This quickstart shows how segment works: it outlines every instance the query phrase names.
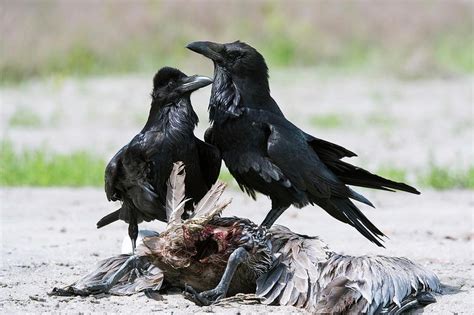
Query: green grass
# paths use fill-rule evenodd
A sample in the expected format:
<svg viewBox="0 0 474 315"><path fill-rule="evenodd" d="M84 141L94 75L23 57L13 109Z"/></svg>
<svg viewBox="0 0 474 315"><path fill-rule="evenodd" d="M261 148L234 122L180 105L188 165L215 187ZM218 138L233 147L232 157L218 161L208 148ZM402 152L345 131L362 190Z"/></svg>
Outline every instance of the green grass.
<svg viewBox="0 0 474 315"><path fill-rule="evenodd" d="M469 167L467 170L456 170L445 168L440 167L435 165L431 165L428 171L424 172L419 176L418 180L419 184L426 187L430 187L438 190L455 189L474 189L474 166Z"/></svg>
<svg viewBox="0 0 474 315"><path fill-rule="evenodd" d="M51 153L48 149L44 148L33 150L26 150L19 152L15 151L10 142L3 142L1 145L0 160L0 186L69 186L73 187L92 186L102 186L105 166L105 161L93 155L86 152L76 152L68 154L61 154Z"/></svg>
<svg viewBox="0 0 474 315"><path fill-rule="evenodd" d="M226 168L221 169L218 179L223 182L226 183L229 188L238 189L238 185L236 181L230 173Z"/></svg>
<svg viewBox="0 0 474 315"><path fill-rule="evenodd" d="M394 127L392 126L396 125L396 121L394 117L389 114L385 113L381 112L373 112L368 115L365 121L367 125L374 126L379 126L387 128Z"/></svg>
<svg viewBox="0 0 474 315"><path fill-rule="evenodd" d="M8 125L12 127L27 127L31 128L35 127L39 127L42 125L42 121L39 115L30 109L23 107L18 107L15 111L11 116L8 122Z"/></svg>
<svg viewBox="0 0 474 315"><path fill-rule="evenodd" d="M1 143L0 160L0 186L35 186L39 187L60 186L79 187L88 186L103 187L103 178L106 161L92 154L82 151L65 154L52 153L48 148L33 149L19 151L14 149L10 142L5 141ZM474 190L474 165L464 170L445 168L431 163L428 169L415 173L415 179L412 184L420 188L430 188L438 190L459 189L469 189ZM408 170L386 166L378 169L377 174L396 181L408 182ZM229 185L229 187L236 188L237 184L228 170L223 169L220 174L219 179Z"/></svg>
<svg viewBox="0 0 474 315"><path fill-rule="evenodd" d="M434 54L437 63L454 72L459 72L474 73L474 38L472 32L470 34L464 37L454 36L446 36L441 38L435 43Z"/></svg>
<svg viewBox="0 0 474 315"><path fill-rule="evenodd" d="M343 119L340 115L334 114L327 114L325 115L317 115L310 117L309 122L311 125L317 127L327 129L337 128L342 126L343 124Z"/></svg>
<svg viewBox="0 0 474 315"><path fill-rule="evenodd" d="M185 63L192 59L183 47L190 40L186 39L180 40L173 46L159 45L152 42L133 42L124 47L119 47L113 51L103 52L97 52L86 44L79 42L67 51L59 54L51 54L48 58L37 64L15 63L0 63L0 84L16 84L32 78L43 77L57 77L61 78L72 76L81 77L93 75L101 75L146 72L166 64L174 65ZM296 37L276 31L277 36L259 41L255 41L255 45L263 54L271 68L278 67L315 67L321 71L332 72L390 72L403 78L404 64L407 58L403 57L404 51L392 51L381 48L375 44L359 40L355 40L345 43L336 51L325 52L322 48L326 45L324 41L318 43L317 36L311 47L301 45L303 35ZM440 40L432 45L429 60L424 68L416 70L416 74L410 74L415 78L435 75L446 72L455 73L474 73L474 64L472 55L474 50L474 45L471 41L454 38L450 40ZM273 26L276 30L280 28Z"/></svg>
<svg viewBox="0 0 474 315"><path fill-rule="evenodd" d="M79 41L71 47L68 51L61 53L52 53L42 62L31 65L21 64L23 63L10 64L0 63L0 84L7 85L20 83L32 78L40 78L51 77L55 79L62 79L66 77L84 77L94 75L102 75L132 73L154 70L160 65L172 65L185 58L182 53L170 53L161 46L155 43L133 42L133 39L128 45L112 51L102 52L97 52L86 44ZM185 50L180 45L179 50Z"/></svg>
<svg viewBox="0 0 474 315"><path fill-rule="evenodd" d="M433 164L431 164L426 170L415 172L415 179L413 183L407 183L424 188L429 188L437 190L462 189L467 189L474 190L474 166L471 166L464 170L448 168ZM392 180L399 182L407 182L407 170L394 167L389 167L385 166L378 169L377 174Z"/></svg>
<svg viewBox="0 0 474 315"><path fill-rule="evenodd" d="M399 182L406 182L407 180L407 174L406 170L401 169L397 168L384 166L384 167L379 168L376 174L394 181Z"/></svg>
<svg viewBox="0 0 474 315"><path fill-rule="evenodd" d="M0 83L20 82L34 77L95 75L147 71L168 64L196 70L197 58L183 47L192 40L208 40L227 42L239 39L250 43L263 53L270 67L317 67L327 72L338 72L374 70L385 75L389 73L408 77L436 76L455 73L474 73L473 51L474 47L471 12L473 6L467 1L395 1L389 11L394 22L381 27L380 12L387 9L384 4L361 1L297 1L251 1L244 8L239 1L229 1L224 4L219 1L188 1L184 9L179 1L112 1L78 4L76 10L93 10L94 14L85 15L80 19L69 19L71 7L48 0L48 6L33 0L28 7L18 6L15 1L5 1L4 7L13 21L29 21L4 33L2 45L9 48L0 60ZM125 20L128 27L122 27ZM221 15L225 7L226 15ZM51 25L56 27L51 33Z"/></svg>

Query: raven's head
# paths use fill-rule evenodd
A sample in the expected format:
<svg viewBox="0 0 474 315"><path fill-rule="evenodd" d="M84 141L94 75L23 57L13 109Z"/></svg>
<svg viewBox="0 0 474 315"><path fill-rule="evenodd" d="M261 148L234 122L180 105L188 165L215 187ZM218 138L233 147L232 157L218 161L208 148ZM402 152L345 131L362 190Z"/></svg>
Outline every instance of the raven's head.
<svg viewBox="0 0 474 315"><path fill-rule="evenodd" d="M268 69L263 57L256 49L245 43L240 41L236 41L231 43L222 44L206 41L197 41L187 45L187 48L193 51L203 55L213 61L216 67L226 70L234 79L251 77L266 81L268 78Z"/></svg>
<svg viewBox="0 0 474 315"><path fill-rule="evenodd" d="M153 81L153 92L151 93L153 104L164 105L177 103L178 100L184 97L188 98L192 92L213 83L211 79L207 77L198 75L188 76L179 70L171 67L162 67L155 75Z"/></svg>
<svg viewBox="0 0 474 315"><path fill-rule="evenodd" d="M262 55L255 49L246 43L238 41L226 44L222 44L205 41L199 41L188 44L187 48L204 56L212 60L214 64L214 79L209 106L210 121L224 120L228 117L234 117L239 116L242 112L243 107L256 106L263 104L270 96L268 81L268 68ZM242 106L242 102L246 102L246 105Z"/></svg>

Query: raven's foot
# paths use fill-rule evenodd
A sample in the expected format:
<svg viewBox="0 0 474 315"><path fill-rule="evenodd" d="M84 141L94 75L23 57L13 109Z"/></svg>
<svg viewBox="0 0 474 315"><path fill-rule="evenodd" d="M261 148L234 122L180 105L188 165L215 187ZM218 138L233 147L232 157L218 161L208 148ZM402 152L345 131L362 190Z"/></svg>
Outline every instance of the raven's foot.
<svg viewBox="0 0 474 315"><path fill-rule="evenodd" d="M195 289L188 285L185 285L185 289L184 293L185 297L200 306L207 306L211 305L215 303L224 297L226 293L224 289L219 288L219 286L211 290L205 291L198 293Z"/></svg>

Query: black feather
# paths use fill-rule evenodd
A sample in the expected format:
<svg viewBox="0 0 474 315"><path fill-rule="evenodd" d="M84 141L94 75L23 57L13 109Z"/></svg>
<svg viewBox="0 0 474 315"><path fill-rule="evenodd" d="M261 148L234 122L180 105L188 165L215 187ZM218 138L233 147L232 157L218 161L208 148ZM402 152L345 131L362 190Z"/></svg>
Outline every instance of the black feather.
<svg viewBox="0 0 474 315"><path fill-rule="evenodd" d="M98 229L109 224L114 222L120 219L120 216L121 208L105 216L97 222L97 227Z"/></svg>

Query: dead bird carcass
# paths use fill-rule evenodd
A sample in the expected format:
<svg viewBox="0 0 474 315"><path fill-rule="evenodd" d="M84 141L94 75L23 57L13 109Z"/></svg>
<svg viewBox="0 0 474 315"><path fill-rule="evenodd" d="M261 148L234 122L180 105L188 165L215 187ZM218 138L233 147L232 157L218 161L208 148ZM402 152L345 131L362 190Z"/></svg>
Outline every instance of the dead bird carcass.
<svg viewBox="0 0 474 315"><path fill-rule="evenodd" d="M240 293L254 293L265 304L289 305L304 308L311 312L394 313L436 302L431 292L440 292L440 282L436 275L405 258L378 256L367 256L357 257L341 255L333 252L318 238L295 233L283 226L275 226L267 230L246 219L235 217L221 217L221 213L231 201L219 202L225 187L224 183L216 183L195 207L193 217L182 222L181 216L184 210L185 197L181 190L176 189L184 184L183 163L175 163L169 182L166 208L168 223L166 230L159 234L144 237L137 247L137 255L119 255L102 261L98 268L75 283L62 289L55 288L52 293L58 295L88 295L104 293L129 295L144 291L157 291L172 287L184 289L187 295L199 304L204 305L212 304L224 297Z"/></svg>

